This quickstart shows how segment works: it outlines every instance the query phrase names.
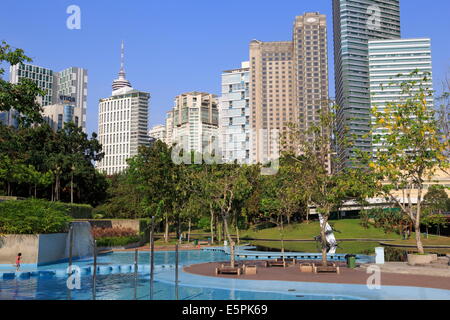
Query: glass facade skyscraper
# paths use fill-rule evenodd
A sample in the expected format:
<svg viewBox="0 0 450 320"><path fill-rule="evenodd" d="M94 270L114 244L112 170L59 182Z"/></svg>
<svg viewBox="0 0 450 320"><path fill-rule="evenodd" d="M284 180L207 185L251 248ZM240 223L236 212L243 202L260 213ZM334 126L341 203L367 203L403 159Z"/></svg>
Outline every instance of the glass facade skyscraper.
<svg viewBox="0 0 450 320"><path fill-rule="evenodd" d="M75 98L75 108L74 112L80 121L79 125L85 130L86 126L87 95L88 75L86 69L75 67L71 67L59 72L55 72L49 69L38 66L26 64L18 64L10 67L10 82L14 84L18 83L22 78L26 78L36 82L40 89L46 91L46 94L42 97L41 104L44 107L60 103L61 96L70 97Z"/></svg>
<svg viewBox="0 0 450 320"><path fill-rule="evenodd" d="M369 81L368 40L396 39L400 38L400 7L399 0L333 0L334 39L336 103L339 107L337 114L337 127L338 131L337 144L339 162L341 167L352 165L352 158L354 154L353 148L366 151L371 151L371 140L368 135L371 123Z"/></svg>
<svg viewBox="0 0 450 320"><path fill-rule="evenodd" d="M432 76L431 39L405 39L387 40L369 41L369 65L371 106L377 108L378 112L382 112L388 103L400 103L409 96L402 94L401 82L412 80L421 82L423 87L432 90L433 85ZM427 97L427 103L430 110L433 108L433 97ZM383 130L379 129L374 134L383 134ZM373 148L375 152L379 146L374 143ZM419 71L414 75L410 75L414 71ZM423 81L426 75L429 81ZM416 91L420 90L417 87Z"/></svg>

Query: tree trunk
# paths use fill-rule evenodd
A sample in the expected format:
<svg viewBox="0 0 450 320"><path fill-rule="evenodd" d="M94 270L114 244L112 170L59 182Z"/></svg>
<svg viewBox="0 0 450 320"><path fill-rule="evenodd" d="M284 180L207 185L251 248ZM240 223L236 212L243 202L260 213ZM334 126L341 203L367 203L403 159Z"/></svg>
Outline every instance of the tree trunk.
<svg viewBox="0 0 450 320"><path fill-rule="evenodd" d="M419 255L420 254L424 254L424 250L421 238L420 227L420 222L417 218L416 220L415 227L416 238L416 242Z"/></svg>
<svg viewBox="0 0 450 320"><path fill-rule="evenodd" d="M238 247L240 244L239 227L238 222L238 217L237 210L235 210L235 222L236 234Z"/></svg>
<svg viewBox="0 0 450 320"><path fill-rule="evenodd" d="M210 204L210 216L211 216L210 220L210 224L211 240L211 244L215 243L214 242L214 221L215 221L214 217L214 213L212 209L212 204Z"/></svg>
<svg viewBox="0 0 450 320"><path fill-rule="evenodd" d="M284 239L284 231L283 218L281 217L280 227L281 243L281 250L283 262L285 261L285 256Z"/></svg>
<svg viewBox="0 0 450 320"><path fill-rule="evenodd" d="M230 263L231 267L235 267L235 252L234 250L235 244L229 232L228 225L228 221L227 217L223 214L222 213L223 223L223 228L226 236L229 242L230 248Z"/></svg>
<svg viewBox="0 0 450 320"><path fill-rule="evenodd" d="M37 198L37 186L35 183L34 188L34 198Z"/></svg>
<svg viewBox="0 0 450 320"><path fill-rule="evenodd" d="M187 242L190 243L191 226L191 218L189 218L188 225L188 231Z"/></svg>
<svg viewBox="0 0 450 320"><path fill-rule="evenodd" d="M420 254L424 254L424 250L423 245L421 238L420 228L421 214L422 191L422 186L420 185L419 184L418 191L418 197L416 211L415 223L416 239L417 247L419 255Z"/></svg>
<svg viewBox="0 0 450 320"><path fill-rule="evenodd" d="M165 219L165 230L164 237L165 243L168 243L169 241L169 226L168 215L166 212Z"/></svg>
<svg viewBox="0 0 450 320"><path fill-rule="evenodd" d="M216 217L216 231L219 244L222 242L222 226L219 220L219 217Z"/></svg>

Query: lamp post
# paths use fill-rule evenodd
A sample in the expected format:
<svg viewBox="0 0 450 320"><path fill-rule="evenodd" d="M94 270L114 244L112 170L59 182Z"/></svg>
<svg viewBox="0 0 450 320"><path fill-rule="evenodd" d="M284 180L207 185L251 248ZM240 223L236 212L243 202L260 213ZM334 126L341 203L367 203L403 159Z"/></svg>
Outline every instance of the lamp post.
<svg viewBox="0 0 450 320"><path fill-rule="evenodd" d="M71 202L73 205L73 173L75 169L75 166L72 166L71 169L72 170L71 173Z"/></svg>
<svg viewBox="0 0 450 320"><path fill-rule="evenodd" d="M154 216L152 216L151 221L150 240L150 300L153 300L154 286Z"/></svg>

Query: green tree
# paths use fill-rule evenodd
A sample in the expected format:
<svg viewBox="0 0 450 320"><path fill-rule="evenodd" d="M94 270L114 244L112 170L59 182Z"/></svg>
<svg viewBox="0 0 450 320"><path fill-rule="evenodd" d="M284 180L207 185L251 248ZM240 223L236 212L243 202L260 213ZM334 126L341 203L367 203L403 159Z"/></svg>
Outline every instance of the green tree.
<svg viewBox="0 0 450 320"><path fill-rule="evenodd" d="M431 178L439 168L443 169L448 168L449 162L446 152L449 146L449 141L443 139L433 110L429 108L429 101L433 96L433 91L425 85L429 80L429 74L421 73L416 70L410 74L411 79L401 83L401 101L388 103L384 110L378 110L374 107L372 111L375 122L372 131L373 140L374 144L379 146L375 153L375 160L370 165L379 176L379 187L385 195L399 206L404 214L409 216L415 227L417 249L420 254L424 253L420 230L421 219L423 212L424 181ZM417 204L412 199L413 190L417 190ZM396 190L402 190L403 200L397 196Z"/></svg>
<svg viewBox="0 0 450 320"><path fill-rule="evenodd" d="M290 129L289 137L295 141L299 149L288 150L286 156L299 163L302 176L302 182L298 189L301 192L305 192L308 199L307 202L308 207L315 207L320 219L320 234L322 249L322 264L327 265L327 245L326 234L327 226L330 215L333 211L338 211L345 201L366 198L373 195L375 188L373 175L363 169L362 165L355 164L355 168L332 172L334 158L334 137L339 137L335 131L335 111L323 106L320 116L320 120L305 130L299 129L298 126L290 125Z"/></svg>
<svg viewBox="0 0 450 320"><path fill-rule="evenodd" d="M45 92L40 90L36 82L28 79L21 79L18 84L13 84L2 79L5 72L4 68L0 68L0 111L5 111L16 110L19 114L17 120L21 126L29 126L34 123L41 123L43 120L41 114L42 109L37 101L37 96L44 96ZM20 49L14 49L4 41L0 45L0 65L5 62L11 65L15 65L26 62L32 62L32 59L25 55L24 50Z"/></svg>

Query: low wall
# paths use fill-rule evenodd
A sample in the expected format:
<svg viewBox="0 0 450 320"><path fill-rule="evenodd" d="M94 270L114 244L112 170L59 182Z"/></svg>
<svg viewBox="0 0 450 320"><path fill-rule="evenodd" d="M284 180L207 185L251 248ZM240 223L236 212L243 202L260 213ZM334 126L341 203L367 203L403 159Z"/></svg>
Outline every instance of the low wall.
<svg viewBox="0 0 450 320"><path fill-rule="evenodd" d="M0 264L11 265L15 264L16 259L18 252L22 253L22 264L27 265L43 265L63 261L68 259L68 250L66 250L68 237L68 233L60 233L58 234L23 235L8 235L0 236ZM73 256L78 257L77 247L74 245Z"/></svg>
<svg viewBox="0 0 450 320"><path fill-rule="evenodd" d="M38 264L39 240L39 235L6 235L4 236L0 236L0 264L7 264L11 265L15 263L18 252L22 253L22 264Z"/></svg>

